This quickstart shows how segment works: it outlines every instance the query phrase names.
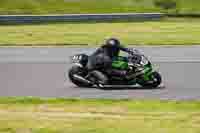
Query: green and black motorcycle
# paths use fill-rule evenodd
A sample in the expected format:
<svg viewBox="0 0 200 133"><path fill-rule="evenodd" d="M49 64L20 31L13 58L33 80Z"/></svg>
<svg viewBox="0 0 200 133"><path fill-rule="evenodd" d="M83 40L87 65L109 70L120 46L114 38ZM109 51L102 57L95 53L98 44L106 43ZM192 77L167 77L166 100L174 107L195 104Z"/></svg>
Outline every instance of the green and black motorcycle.
<svg viewBox="0 0 200 133"><path fill-rule="evenodd" d="M150 88L156 88L161 84L162 80L161 76L157 71L153 70L152 63L148 60L149 59L137 50L135 48L131 53L126 56L120 56L113 60L112 65L113 69L120 69L127 70L128 74L127 78L118 77L110 75L106 75L109 77L109 84L107 85L102 85L100 81L104 79L103 75L97 72L99 71L88 72L86 68L86 65L88 61L88 55L84 54L80 54L72 56L72 60L71 58L73 64L71 68L70 68L68 72L68 76L71 81L71 82L80 87L89 87L96 86L101 88L112 87L130 86L130 87L134 85L139 85L143 87ZM93 73L94 74L89 74L89 73ZM99 76L94 76L97 75Z"/></svg>

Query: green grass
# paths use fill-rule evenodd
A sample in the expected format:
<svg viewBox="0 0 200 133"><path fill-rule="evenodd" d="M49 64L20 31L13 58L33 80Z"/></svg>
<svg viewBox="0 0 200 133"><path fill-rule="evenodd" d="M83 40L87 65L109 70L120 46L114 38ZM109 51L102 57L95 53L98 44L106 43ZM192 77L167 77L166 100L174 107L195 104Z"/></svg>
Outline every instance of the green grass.
<svg viewBox="0 0 200 133"><path fill-rule="evenodd" d="M13 0L1 0L0 3L0 14L53 14L74 13L104 13L123 12L164 12L164 11L154 6L153 1L155 0ZM200 1L196 0L176 0L178 3L177 9L179 10L179 13L200 13Z"/></svg>
<svg viewBox="0 0 200 133"><path fill-rule="evenodd" d="M149 132L158 133L176 133L180 132L193 133L200 133L200 115L199 111L200 107L200 101L172 101L136 100L127 100L87 99L83 100L79 99L47 99L27 97L19 97L17 98L13 97L8 98L0 98L0 133L15 133L19 132L36 133L100 133L145 133Z"/></svg>
<svg viewBox="0 0 200 133"><path fill-rule="evenodd" d="M191 45L200 44L200 19L164 19L166 20L158 21L132 22L125 22L103 23L66 23L31 25L0 25L0 45L57 45L80 44L89 44L90 46L94 46L98 44L102 44L105 39L111 37L115 37L120 39L124 44L143 45L179 45L177 44L186 45Z"/></svg>

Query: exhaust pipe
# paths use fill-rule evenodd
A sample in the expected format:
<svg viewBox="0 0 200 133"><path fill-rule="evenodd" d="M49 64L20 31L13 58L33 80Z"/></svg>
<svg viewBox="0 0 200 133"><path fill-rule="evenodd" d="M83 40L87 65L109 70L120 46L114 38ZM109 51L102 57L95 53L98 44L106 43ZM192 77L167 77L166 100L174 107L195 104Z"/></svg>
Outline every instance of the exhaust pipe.
<svg viewBox="0 0 200 133"><path fill-rule="evenodd" d="M76 74L74 74L73 77L74 79L80 82L87 84L94 84L92 82L84 78L83 77Z"/></svg>

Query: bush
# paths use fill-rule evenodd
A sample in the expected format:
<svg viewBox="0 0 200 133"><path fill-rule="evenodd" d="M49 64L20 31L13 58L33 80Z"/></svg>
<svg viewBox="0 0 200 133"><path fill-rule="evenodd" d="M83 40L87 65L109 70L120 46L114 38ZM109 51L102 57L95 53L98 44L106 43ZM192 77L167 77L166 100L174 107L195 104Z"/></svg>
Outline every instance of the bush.
<svg viewBox="0 0 200 133"><path fill-rule="evenodd" d="M177 12L177 1L173 0L154 0L154 2L155 6L161 8L167 12L169 12L169 10L174 9L176 9L176 14Z"/></svg>

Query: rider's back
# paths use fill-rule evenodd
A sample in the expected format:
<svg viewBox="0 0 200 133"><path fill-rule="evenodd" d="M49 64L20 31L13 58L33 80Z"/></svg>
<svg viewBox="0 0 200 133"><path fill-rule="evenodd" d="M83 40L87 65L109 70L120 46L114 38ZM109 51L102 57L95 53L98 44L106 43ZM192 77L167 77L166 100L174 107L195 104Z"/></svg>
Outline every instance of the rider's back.
<svg viewBox="0 0 200 133"><path fill-rule="evenodd" d="M89 70L97 69L106 68L110 67L112 63L112 59L110 57L108 52L102 47L101 47L97 49L94 53L89 56L88 66L87 64L87 66Z"/></svg>

